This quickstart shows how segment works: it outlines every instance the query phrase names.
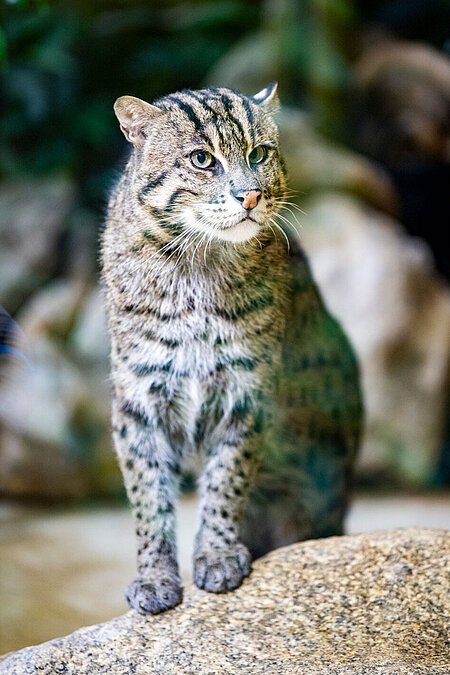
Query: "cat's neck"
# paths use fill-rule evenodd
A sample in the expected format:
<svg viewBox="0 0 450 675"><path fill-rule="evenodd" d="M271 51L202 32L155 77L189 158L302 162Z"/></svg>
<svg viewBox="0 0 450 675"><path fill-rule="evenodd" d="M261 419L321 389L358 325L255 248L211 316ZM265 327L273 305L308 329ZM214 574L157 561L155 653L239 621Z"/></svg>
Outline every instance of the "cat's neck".
<svg viewBox="0 0 450 675"><path fill-rule="evenodd" d="M154 244L149 246L143 256L143 263L147 269L149 279L164 276L168 278L203 280L206 284L216 283L220 280L231 287L237 279L240 282L255 275L270 274L269 265L276 265L276 259L284 256L283 246L279 247L270 232L269 235L237 245L215 240L208 245L204 243L199 245L195 240L191 244L182 241L180 245L176 242L161 252L161 247Z"/></svg>

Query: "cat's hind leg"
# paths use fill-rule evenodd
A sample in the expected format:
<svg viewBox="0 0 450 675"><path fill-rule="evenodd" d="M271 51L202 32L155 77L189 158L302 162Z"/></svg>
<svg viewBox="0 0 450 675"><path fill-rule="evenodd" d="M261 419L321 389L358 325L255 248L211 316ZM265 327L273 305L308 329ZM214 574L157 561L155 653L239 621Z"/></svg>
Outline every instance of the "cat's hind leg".
<svg viewBox="0 0 450 675"><path fill-rule="evenodd" d="M270 551L295 542L343 534L351 481L351 467L346 457L352 454L345 447L343 441L333 444L319 443L311 445L299 439L297 447L285 447L279 441L278 451L267 464L263 464L251 492L243 524L243 540L250 550L253 559L260 557Z"/></svg>

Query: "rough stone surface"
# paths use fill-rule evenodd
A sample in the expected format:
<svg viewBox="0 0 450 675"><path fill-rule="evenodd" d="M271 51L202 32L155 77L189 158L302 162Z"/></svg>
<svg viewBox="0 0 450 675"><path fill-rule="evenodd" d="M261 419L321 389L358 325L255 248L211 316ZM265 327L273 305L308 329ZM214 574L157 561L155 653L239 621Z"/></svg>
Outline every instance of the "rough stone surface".
<svg viewBox="0 0 450 675"><path fill-rule="evenodd" d="M186 588L184 604L162 615L146 617L130 612L107 623L79 630L71 635L6 656L0 667L1 675L24 675L28 673L66 674L109 673L161 674L274 673L313 675L447 675L450 671L450 533L446 531L410 528L300 543L275 551L255 563L254 571L239 589L226 595L212 595L192 587Z"/></svg>

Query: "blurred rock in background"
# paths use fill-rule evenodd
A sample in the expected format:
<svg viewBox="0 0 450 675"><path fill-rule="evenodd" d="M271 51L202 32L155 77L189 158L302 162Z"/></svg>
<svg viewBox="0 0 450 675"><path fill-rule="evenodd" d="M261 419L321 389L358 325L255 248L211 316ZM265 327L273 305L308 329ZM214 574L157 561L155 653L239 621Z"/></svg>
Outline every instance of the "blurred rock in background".
<svg viewBox="0 0 450 675"><path fill-rule="evenodd" d="M18 308L16 318L23 332L23 349L30 367L9 368L9 375L0 386L0 490L11 497L58 498L81 498L118 494L122 488L110 442L108 374L108 343L103 305L92 265L95 255L94 242L83 236L83 226L71 233L71 224L79 215L75 207L74 185L65 178L45 178L4 184L0 190L0 278L0 302L9 307Z"/></svg>
<svg viewBox="0 0 450 675"><path fill-rule="evenodd" d="M43 498L76 498L99 497L119 493L122 488L110 442L108 368L108 343L103 306L98 288L93 288L75 279L53 281L35 295L20 313L19 319L27 341L28 350L27 355L32 367L25 382L21 379L17 381L14 396L15 405L11 405L0 431L0 440L2 449L0 469L0 489L11 496L29 496Z"/></svg>
<svg viewBox="0 0 450 675"><path fill-rule="evenodd" d="M356 62L354 70L355 93L352 110L355 120L354 146L360 151L382 163L391 176L398 196L398 215L409 233L423 237L431 247L438 271L450 281L450 258L447 233L450 220L450 92L450 59L428 45L396 40L384 33L366 36L367 44Z"/></svg>
<svg viewBox="0 0 450 675"><path fill-rule="evenodd" d="M359 474L364 483L385 485L391 482L423 485L432 484L436 478L447 413L446 407L450 380L450 294L446 284L435 275L430 250L422 240L410 237L398 223L388 216L347 195L324 192L305 201L302 205L306 213L301 219L300 237L310 257L315 277L331 312L340 319L352 341L360 360L366 411L366 433L359 465Z"/></svg>
<svg viewBox="0 0 450 675"><path fill-rule="evenodd" d="M396 212L397 206L394 187L385 169L360 155L323 139L314 130L305 114L285 107L278 117L292 191L297 194L304 190L310 196L300 200L303 213L284 213L298 233L311 261L314 273L329 308L344 325L356 349L361 363L367 416L366 435L359 466L360 480L370 484L390 482L424 485L435 482L445 427L450 376L450 292L444 281L438 277L434 268L432 252L423 240L409 236L400 223L387 214Z"/></svg>
<svg viewBox="0 0 450 675"><path fill-rule="evenodd" d="M324 137L315 130L311 116L296 108L284 106L277 114L276 119L279 127L281 143L288 173L288 189L297 203L301 203L307 195L322 191L337 190L356 195L387 213L395 213L397 209L397 196L391 180L387 172L375 162Z"/></svg>
<svg viewBox="0 0 450 675"><path fill-rule="evenodd" d="M0 303L14 313L26 297L55 274L58 268L59 246L66 219L74 204L74 185L66 179L58 177L51 177L42 179L29 179L5 181L0 185Z"/></svg>

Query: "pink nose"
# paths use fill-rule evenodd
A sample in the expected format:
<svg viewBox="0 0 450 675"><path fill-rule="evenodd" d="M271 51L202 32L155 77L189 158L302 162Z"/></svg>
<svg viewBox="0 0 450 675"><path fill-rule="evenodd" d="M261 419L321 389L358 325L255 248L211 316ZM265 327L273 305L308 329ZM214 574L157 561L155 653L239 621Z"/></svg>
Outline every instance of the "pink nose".
<svg viewBox="0 0 450 675"><path fill-rule="evenodd" d="M261 196L261 190L249 190L251 191L240 192L235 195L236 199L242 203L243 208L247 209L251 209L256 207L258 203Z"/></svg>

